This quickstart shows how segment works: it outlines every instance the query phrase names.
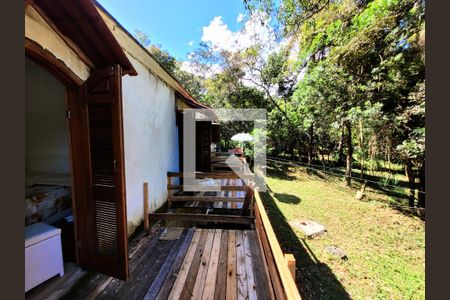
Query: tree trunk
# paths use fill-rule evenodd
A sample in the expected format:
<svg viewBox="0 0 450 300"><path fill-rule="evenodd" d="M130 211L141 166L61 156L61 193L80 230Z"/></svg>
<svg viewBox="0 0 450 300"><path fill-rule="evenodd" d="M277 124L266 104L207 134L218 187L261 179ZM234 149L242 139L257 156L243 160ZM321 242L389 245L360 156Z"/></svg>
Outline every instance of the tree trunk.
<svg viewBox="0 0 450 300"><path fill-rule="evenodd" d="M321 157L322 165L325 166L325 161L323 149L321 149L320 153L321 151Z"/></svg>
<svg viewBox="0 0 450 300"><path fill-rule="evenodd" d="M314 127L312 123L309 128L309 134L308 151L308 164L311 164L313 160L314 150Z"/></svg>
<svg viewBox="0 0 450 300"><path fill-rule="evenodd" d="M418 192L419 190L418 197L418 207L422 207L425 208L425 160L423 160L423 162L420 167L419 170L419 183Z"/></svg>
<svg viewBox="0 0 450 300"><path fill-rule="evenodd" d="M344 154L343 152L344 144L345 128L341 122L341 127L340 125L341 131L341 135L340 140L338 146L338 164L339 166L343 166L344 162Z"/></svg>
<svg viewBox="0 0 450 300"><path fill-rule="evenodd" d="M412 163L411 159L408 158L405 165L405 172L408 178L409 186L410 190L409 195L409 205L410 207L414 207L415 201L415 175L412 168Z"/></svg>
<svg viewBox="0 0 450 300"><path fill-rule="evenodd" d="M352 140L351 125L350 121L345 121L345 125L347 130L346 143L347 148L346 169L346 184L347 186L351 186L352 168L352 157L353 151Z"/></svg>
<svg viewBox="0 0 450 300"><path fill-rule="evenodd" d="M363 128L363 124L361 119L359 119L359 125L360 135L359 140L361 156L360 159L360 178L363 179L364 177L364 160L365 156L364 149L364 141Z"/></svg>
<svg viewBox="0 0 450 300"><path fill-rule="evenodd" d="M289 146L290 160L293 161L294 159L294 146L292 140L291 140L289 144Z"/></svg>
<svg viewBox="0 0 450 300"><path fill-rule="evenodd" d="M391 147L391 143L389 137L387 137L387 155L388 167L389 171L392 171L391 164L391 150L390 152Z"/></svg>

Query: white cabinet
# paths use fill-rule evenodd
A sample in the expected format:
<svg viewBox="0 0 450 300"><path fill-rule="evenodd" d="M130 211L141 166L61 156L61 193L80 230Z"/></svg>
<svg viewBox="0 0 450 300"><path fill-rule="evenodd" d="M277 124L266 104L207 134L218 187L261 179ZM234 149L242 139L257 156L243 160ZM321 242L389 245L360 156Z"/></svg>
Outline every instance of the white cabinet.
<svg viewBox="0 0 450 300"><path fill-rule="evenodd" d="M56 275L64 276L64 272L62 251L61 242L61 229L56 228L45 223L39 222L25 227L25 292Z"/></svg>

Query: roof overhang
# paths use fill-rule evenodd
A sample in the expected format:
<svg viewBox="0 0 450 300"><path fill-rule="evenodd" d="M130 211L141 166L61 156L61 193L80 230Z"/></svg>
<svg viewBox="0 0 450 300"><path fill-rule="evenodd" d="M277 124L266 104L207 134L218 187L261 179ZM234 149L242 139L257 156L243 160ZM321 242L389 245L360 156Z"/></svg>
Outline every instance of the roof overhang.
<svg viewBox="0 0 450 300"><path fill-rule="evenodd" d="M89 60L89 64L93 67L97 69L118 63L122 68L123 74L137 75L136 71L119 44L101 17L94 4L91 0L34 0L28 2L34 7L44 13L47 18L57 27L58 31L66 37L82 51L84 56Z"/></svg>
<svg viewBox="0 0 450 300"><path fill-rule="evenodd" d="M211 110L211 108L201 103L196 100L186 92L187 93L183 93L183 91L178 91L180 90L176 91L176 97L181 100L181 101L187 105L192 108L196 108L205 109Z"/></svg>

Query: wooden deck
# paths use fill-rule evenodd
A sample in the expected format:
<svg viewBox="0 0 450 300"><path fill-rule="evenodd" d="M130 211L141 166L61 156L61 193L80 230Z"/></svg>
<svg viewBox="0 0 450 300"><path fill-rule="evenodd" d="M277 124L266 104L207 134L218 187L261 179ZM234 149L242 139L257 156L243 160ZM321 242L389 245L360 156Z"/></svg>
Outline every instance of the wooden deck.
<svg viewBox="0 0 450 300"><path fill-rule="evenodd" d="M101 274L81 270L73 265L66 269L66 275L62 277L56 277L26 293L26 299L269 299L273 298L273 292L270 287L268 269L262 253L262 249L255 230L236 230L187 228L183 229L179 239L167 240L161 240L164 227L154 229L150 235L141 237L130 249L130 269L131 279L126 282Z"/></svg>
<svg viewBox="0 0 450 300"><path fill-rule="evenodd" d="M25 294L27 299L196 299L301 299L294 281L295 263L293 256L283 252L278 242L257 190L252 189L252 183L245 187L243 182L236 174L219 172L195 174L196 178L220 181L221 191L183 192L183 186L170 181L174 177L180 177L181 173L168 172L169 207L174 206L164 213L147 213L151 221L164 220L166 227L155 226L150 229L150 234L141 233L129 246L129 265L130 279L126 282L101 274L82 270L74 265L68 266L64 278L55 277ZM148 187L144 183L144 200L148 200ZM150 222L144 220L144 225Z"/></svg>

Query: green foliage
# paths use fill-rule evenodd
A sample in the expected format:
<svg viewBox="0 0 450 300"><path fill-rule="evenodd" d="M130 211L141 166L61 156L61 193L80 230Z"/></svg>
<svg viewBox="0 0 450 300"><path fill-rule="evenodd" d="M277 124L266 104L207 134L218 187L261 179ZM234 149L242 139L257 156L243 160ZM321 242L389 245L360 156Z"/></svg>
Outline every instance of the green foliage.
<svg viewBox="0 0 450 300"><path fill-rule="evenodd" d="M149 36L144 32L140 30L135 29L135 38L146 48L156 61L158 61L164 69L170 73L181 82L186 89L190 92L192 96L200 100L204 92L203 80L197 75L192 74L181 69L181 62L177 61L169 52L163 49L161 45L156 45L151 43Z"/></svg>
<svg viewBox="0 0 450 300"><path fill-rule="evenodd" d="M151 45L147 47L147 49L158 62L168 71L173 74L175 74L178 68L176 59L172 56L165 50L161 49L161 45Z"/></svg>

